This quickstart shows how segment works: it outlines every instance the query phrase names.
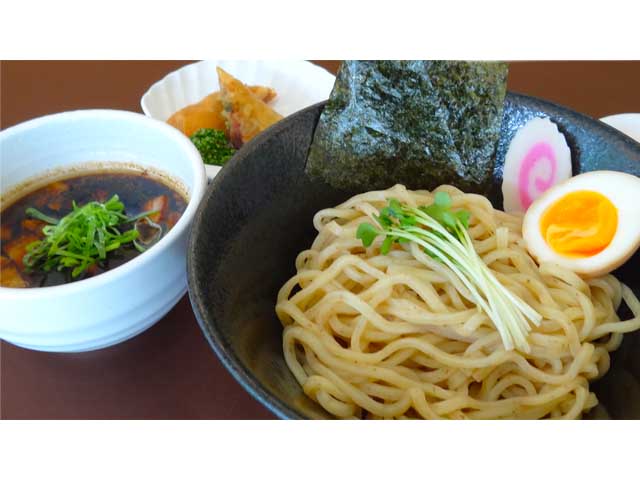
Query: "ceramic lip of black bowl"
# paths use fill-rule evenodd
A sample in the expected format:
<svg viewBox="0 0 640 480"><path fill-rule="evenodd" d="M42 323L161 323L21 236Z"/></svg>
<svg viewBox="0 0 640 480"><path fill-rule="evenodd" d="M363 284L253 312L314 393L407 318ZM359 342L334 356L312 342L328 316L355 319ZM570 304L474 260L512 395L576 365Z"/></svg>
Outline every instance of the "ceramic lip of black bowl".
<svg viewBox="0 0 640 480"><path fill-rule="evenodd" d="M207 203L212 194L225 180L232 167L236 168L238 163L261 147L270 138L288 130L302 116L314 110L321 111L326 102L320 102L296 113L277 123L257 136L240 150L234 156L209 185L195 216L190 235L188 247L187 265L189 296L197 321L212 349L236 381L253 397L272 413L281 419L308 419L264 387L238 356L219 330L210 326L205 319L207 302L206 289L198 280L195 273L197 269L195 251L200 238L203 225L207 220L204 214ZM621 151L640 159L640 144L606 124L557 104L533 97L509 92L505 101L505 113L500 140L497 147L496 156L503 159L509 144L518 129L523 123L536 116L546 116L555 122L557 117L563 119L558 125L561 132L565 135L574 155L574 149L579 149L575 140L578 136L589 137L591 131L595 129L599 132L599 137L604 136ZM623 161L619 164L615 160L607 159L604 165L613 169L625 170ZM592 139L582 139L582 150L587 145L596 145ZM496 162L496 182L501 182L500 173L501 165ZM588 170L598 170L603 169L596 159ZM640 176L640 161L636 172L629 172ZM581 172L574 163L574 175Z"/></svg>

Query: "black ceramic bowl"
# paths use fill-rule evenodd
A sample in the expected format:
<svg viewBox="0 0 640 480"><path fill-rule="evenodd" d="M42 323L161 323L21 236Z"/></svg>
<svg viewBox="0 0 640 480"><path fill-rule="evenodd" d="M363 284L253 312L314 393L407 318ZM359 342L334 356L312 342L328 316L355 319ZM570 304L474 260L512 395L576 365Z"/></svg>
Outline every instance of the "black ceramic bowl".
<svg viewBox="0 0 640 480"><path fill-rule="evenodd" d="M285 364L282 352L282 328L274 312L278 289L295 273L294 262L298 252L309 247L316 233L312 225L312 216L320 209L336 205L358 192L337 191L325 184L310 181L304 172L307 153L323 104L318 104L284 119L246 145L215 178L205 194L193 224L188 253L188 276L190 297L197 319L208 341L223 363L246 390L280 418L327 418L327 414L304 394ZM624 171L640 176L640 144L604 124L554 104L529 97L509 93L507 99L496 163L501 164L508 144L519 127L534 116L548 116L557 124L569 143L577 172L604 169ZM626 336L623 345L613 356L611 372L592 386L611 418L640 418L640 331ZM620 278L640 294L640 256L636 255L617 273ZM491 198L497 208L502 207L498 194ZM501 168L497 167L495 178L498 186ZM395 183L390 177L389 187Z"/></svg>

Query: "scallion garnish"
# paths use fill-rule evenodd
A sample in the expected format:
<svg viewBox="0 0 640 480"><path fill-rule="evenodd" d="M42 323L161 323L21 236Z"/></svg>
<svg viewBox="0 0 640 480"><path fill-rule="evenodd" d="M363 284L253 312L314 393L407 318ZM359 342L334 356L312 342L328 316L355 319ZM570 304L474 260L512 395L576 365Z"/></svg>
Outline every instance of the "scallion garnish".
<svg viewBox="0 0 640 480"><path fill-rule="evenodd" d="M366 247L370 247L377 236L381 235L385 237L380 248L381 254L387 254L394 243L413 242L422 247L427 254L445 264L464 284L480 309L486 313L500 334L505 350L511 350L515 346L523 352L531 351L526 337L531 328L529 322L539 326L542 316L516 295L503 286L475 250L467 229L469 225L470 213L463 210L455 211L451 210L452 200L447 192L437 192L433 204L417 208L411 207L394 199L389 200L388 205L380 210L380 215L375 217L379 225L379 229L368 222L360 224L356 235Z"/></svg>
<svg viewBox="0 0 640 480"><path fill-rule="evenodd" d="M44 238L28 245L23 261L28 272L38 269L45 271L71 269L71 277L76 278L96 262L106 259L108 253L136 240L140 234L135 227L121 232L122 227L157 212L150 211L129 218L124 212L124 205L119 199L118 195L114 195L105 203L94 201L80 207L74 201L72 211L59 220L46 215L34 208L26 208L26 215L48 223L42 230Z"/></svg>

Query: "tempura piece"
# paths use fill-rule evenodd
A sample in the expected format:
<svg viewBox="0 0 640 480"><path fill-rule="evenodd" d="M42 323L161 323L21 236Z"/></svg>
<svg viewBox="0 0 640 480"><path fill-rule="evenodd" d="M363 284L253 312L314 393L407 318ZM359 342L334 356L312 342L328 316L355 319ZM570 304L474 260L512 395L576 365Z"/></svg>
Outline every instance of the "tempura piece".
<svg viewBox="0 0 640 480"><path fill-rule="evenodd" d="M235 148L239 148L259 133L278 121L283 117L258 98L240 81L219 67L217 67L219 82L221 90L221 99L223 107L223 115L226 119L229 130L229 138L231 143Z"/></svg>
<svg viewBox="0 0 640 480"><path fill-rule="evenodd" d="M190 137L196 131L201 128L211 128L225 131L228 135L225 119L223 115L223 109L220 92L217 91L207 96L197 103L186 106L172 115L166 122L183 132L186 135ZM255 97L267 103L276 97L276 91L270 87L262 86L249 86L248 88Z"/></svg>

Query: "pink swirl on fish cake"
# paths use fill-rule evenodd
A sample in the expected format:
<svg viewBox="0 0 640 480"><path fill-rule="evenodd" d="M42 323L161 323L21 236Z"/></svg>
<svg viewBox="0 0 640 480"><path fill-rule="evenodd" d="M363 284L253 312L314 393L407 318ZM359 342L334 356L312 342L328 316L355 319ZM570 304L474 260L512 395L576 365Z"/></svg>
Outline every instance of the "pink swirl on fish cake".
<svg viewBox="0 0 640 480"><path fill-rule="evenodd" d="M539 142L532 147L527 153L521 165L518 180L519 193L520 201L525 211L537 197L553 185L556 177L557 163L556 157L553 149L547 142ZM550 173L549 178L535 178L530 182L533 169L539 161L548 161L550 168ZM534 192L530 191L530 184L535 187Z"/></svg>

